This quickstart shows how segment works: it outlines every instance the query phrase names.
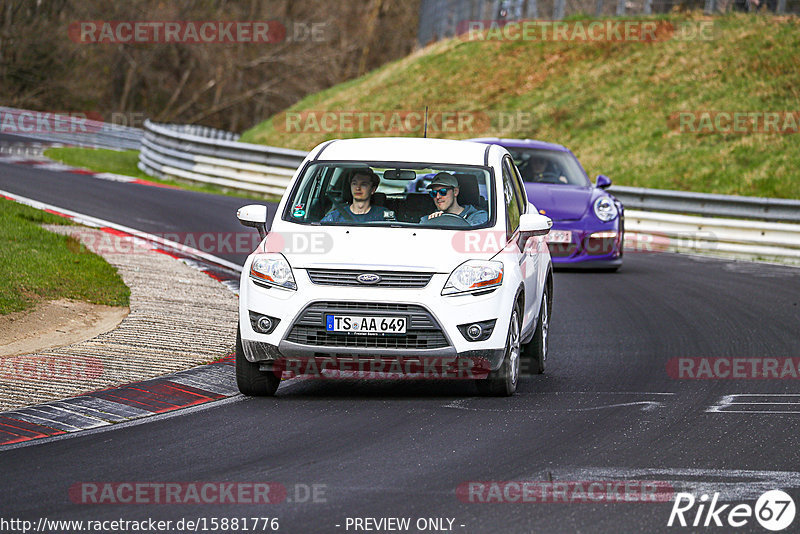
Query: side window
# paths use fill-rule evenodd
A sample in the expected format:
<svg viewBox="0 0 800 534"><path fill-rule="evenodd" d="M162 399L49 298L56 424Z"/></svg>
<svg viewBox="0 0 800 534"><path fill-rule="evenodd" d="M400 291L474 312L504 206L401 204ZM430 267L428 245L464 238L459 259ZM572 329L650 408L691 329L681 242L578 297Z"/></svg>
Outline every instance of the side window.
<svg viewBox="0 0 800 534"><path fill-rule="evenodd" d="M514 177L513 183L520 207L521 213L525 213L527 210L528 199L518 168L509 160L509 165Z"/></svg>
<svg viewBox="0 0 800 534"><path fill-rule="evenodd" d="M507 160L504 160L502 171L503 171L503 191L506 208L506 220L507 238L510 239L513 234L518 228L521 210L519 205L518 196L515 190L515 178L511 171Z"/></svg>

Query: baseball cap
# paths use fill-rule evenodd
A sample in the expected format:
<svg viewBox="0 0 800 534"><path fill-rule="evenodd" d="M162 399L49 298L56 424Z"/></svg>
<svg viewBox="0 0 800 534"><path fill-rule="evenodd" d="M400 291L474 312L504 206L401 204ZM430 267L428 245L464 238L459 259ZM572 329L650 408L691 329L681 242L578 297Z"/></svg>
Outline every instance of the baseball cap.
<svg viewBox="0 0 800 534"><path fill-rule="evenodd" d="M444 172L438 172L434 177L431 183L427 187L428 189L432 189L438 186L450 187L454 188L458 187L458 182L454 175Z"/></svg>

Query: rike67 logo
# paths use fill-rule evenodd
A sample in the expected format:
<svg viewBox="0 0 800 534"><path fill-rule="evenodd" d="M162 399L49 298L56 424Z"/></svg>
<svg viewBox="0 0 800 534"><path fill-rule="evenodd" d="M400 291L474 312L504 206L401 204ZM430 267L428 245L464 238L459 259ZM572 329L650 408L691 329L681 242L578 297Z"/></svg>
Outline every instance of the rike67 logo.
<svg viewBox="0 0 800 534"><path fill-rule="evenodd" d="M795 517L796 509L795 504L791 496L780 490L770 490L760 496L753 507L748 504L718 504L720 493L715 493L709 503L709 495L703 493L698 500L692 493L679 492L675 496L675 500L666 526L717 527L739 528L749 524L753 518L765 529L776 532L785 530L791 525Z"/></svg>

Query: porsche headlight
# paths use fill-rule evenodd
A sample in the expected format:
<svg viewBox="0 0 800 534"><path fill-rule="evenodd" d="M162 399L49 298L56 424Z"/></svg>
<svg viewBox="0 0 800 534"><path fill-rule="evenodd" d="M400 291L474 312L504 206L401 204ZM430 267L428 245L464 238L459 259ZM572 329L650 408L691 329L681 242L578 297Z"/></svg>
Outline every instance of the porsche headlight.
<svg viewBox="0 0 800 534"><path fill-rule="evenodd" d="M618 209L611 198L603 196L595 200L593 207L595 215L602 221L607 222L612 220L618 216Z"/></svg>
<svg viewBox="0 0 800 534"><path fill-rule="evenodd" d="M448 295L486 289L498 286L502 284L503 274L503 265L501 262L493 261L469 260L459 266L451 273L442 291L442 295Z"/></svg>
<svg viewBox="0 0 800 534"><path fill-rule="evenodd" d="M250 278L256 282L269 285L272 285L292 290L296 290L297 288L290 265L282 254L271 254L261 254L255 257L251 265L250 272Z"/></svg>

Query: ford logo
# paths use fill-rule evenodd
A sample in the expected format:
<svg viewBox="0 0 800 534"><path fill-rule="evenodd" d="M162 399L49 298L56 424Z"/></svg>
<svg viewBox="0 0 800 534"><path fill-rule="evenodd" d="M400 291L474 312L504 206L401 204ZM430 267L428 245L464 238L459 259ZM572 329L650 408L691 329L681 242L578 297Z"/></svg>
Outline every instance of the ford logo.
<svg viewBox="0 0 800 534"><path fill-rule="evenodd" d="M373 273L364 273L357 276L357 282L364 284L376 284L380 282L382 278L378 275Z"/></svg>

